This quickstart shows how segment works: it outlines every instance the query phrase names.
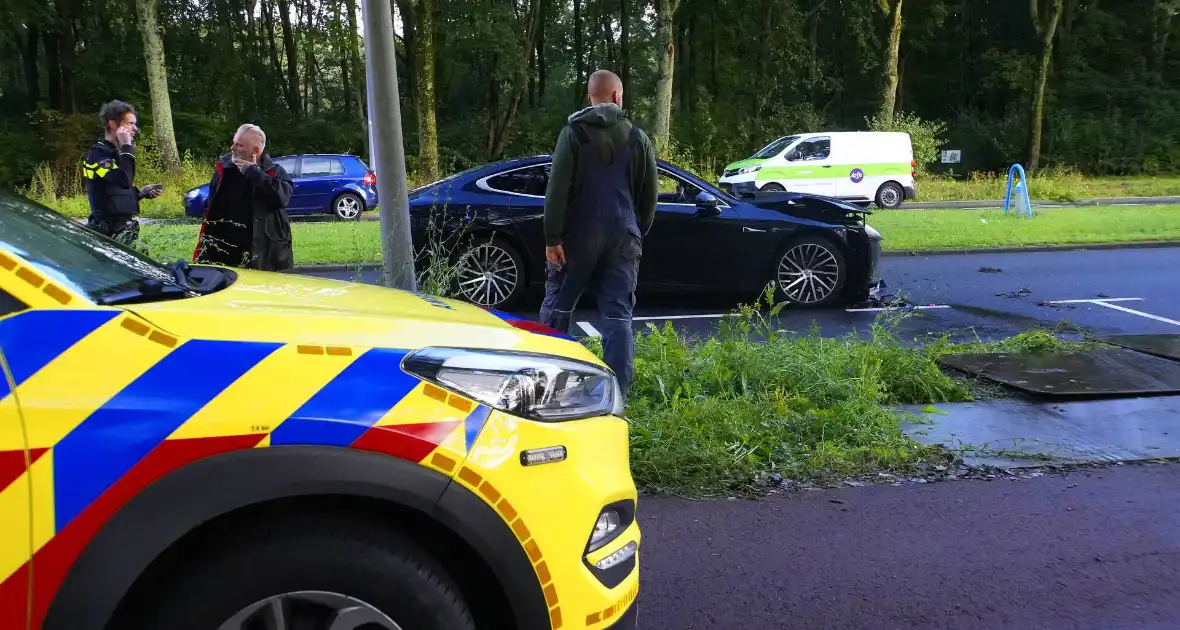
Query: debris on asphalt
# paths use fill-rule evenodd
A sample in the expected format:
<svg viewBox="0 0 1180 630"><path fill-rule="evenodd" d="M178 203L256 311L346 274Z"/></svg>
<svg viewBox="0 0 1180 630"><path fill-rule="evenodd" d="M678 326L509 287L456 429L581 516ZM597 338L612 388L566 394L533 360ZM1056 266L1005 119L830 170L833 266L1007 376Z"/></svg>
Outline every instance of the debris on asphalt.
<svg viewBox="0 0 1180 630"><path fill-rule="evenodd" d="M1030 289L1026 288L1022 288L1017 291L1000 293L995 294L996 297L1003 297L1011 299L1019 298L1032 293Z"/></svg>
<svg viewBox="0 0 1180 630"><path fill-rule="evenodd" d="M982 273L1002 273L1002 269L988 266L983 266L985 267L980 267L978 271Z"/></svg>

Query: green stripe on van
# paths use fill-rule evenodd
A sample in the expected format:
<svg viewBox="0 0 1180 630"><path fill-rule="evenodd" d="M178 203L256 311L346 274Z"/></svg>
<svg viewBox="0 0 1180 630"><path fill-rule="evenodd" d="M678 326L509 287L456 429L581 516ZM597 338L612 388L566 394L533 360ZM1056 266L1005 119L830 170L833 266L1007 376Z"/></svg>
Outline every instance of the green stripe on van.
<svg viewBox="0 0 1180 630"><path fill-rule="evenodd" d="M773 180L830 179L851 179L853 170L858 168L863 171L864 177L907 176L911 175L911 167L909 163L881 163L861 165L832 165L828 168L821 165L797 164L791 164L779 166L765 166L756 173L756 179L760 181Z"/></svg>

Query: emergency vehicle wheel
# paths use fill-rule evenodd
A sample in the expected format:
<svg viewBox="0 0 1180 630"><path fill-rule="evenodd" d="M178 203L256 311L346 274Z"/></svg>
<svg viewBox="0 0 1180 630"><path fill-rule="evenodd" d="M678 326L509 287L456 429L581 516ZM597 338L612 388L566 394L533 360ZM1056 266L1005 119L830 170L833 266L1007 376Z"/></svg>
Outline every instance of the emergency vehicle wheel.
<svg viewBox="0 0 1180 630"><path fill-rule="evenodd" d="M329 628L336 630L475 630L475 623L458 589L441 565L411 540L394 530L356 518L337 517L323 518L311 515L259 528L201 555L196 565L171 578L167 590L152 605L143 630L300 630L306 628Z"/></svg>
<svg viewBox="0 0 1180 630"><path fill-rule="evenodd" d="M805 235L789 241L780 251L775 261L774 284L776 301L788 302L790 306L815 307L827 307L840 299L847 279L847 266L843 253L831 240L815 235Z"/></svg>

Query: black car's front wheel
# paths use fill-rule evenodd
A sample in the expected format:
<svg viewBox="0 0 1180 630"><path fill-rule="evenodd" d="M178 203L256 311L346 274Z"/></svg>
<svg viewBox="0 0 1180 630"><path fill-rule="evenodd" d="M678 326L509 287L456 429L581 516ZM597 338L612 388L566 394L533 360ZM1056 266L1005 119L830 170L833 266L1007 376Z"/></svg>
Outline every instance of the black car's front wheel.
<svg viewBox="0 0 1180 630"><path fill-rule="evenodd" d="M454 275L459 297L476 305L498 309L509 309L517 303L525 292L526 286L523 258L511 244L501 237L493 236L473 240L468 248L458 258Z"/></svg>
<svg viewBox="0 0 1180 630"><path fill-rule="evenodd" d="M806 235L792 240L779 251L774 272L775 300L788 302L790 306L819 307L829 306L840 300L847 277L847 265L843 253L831 240L815 235Z"/></svg>

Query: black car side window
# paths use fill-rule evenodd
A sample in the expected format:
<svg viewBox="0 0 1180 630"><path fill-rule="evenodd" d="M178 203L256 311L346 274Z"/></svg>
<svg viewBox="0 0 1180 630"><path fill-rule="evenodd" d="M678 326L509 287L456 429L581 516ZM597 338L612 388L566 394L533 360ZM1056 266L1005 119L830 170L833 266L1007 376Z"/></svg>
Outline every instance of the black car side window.
<svg viewBox="0 0 1180 630"><path fill-rule="evenodd" d="M504 192L537 196L544 196L546 190L549 174L550 165L540 165L511 171L494 176L487 180L487 185L494 190Z"/></svg>

